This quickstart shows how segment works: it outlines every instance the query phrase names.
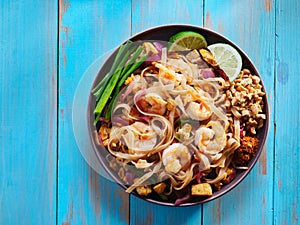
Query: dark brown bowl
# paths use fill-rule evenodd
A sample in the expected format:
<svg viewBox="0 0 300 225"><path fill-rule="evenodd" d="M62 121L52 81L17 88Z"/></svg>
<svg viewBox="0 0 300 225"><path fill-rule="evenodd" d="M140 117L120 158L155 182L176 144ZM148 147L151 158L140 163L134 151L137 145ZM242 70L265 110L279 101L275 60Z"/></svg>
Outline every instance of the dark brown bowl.
<svg viewBox="0 0 300 225"><path fill-rule="evenodd" d="M260 76L255 66L249 58L239 47L223 36L211 30L205 28L189 25L165 25L148 29L129 38L128 40L136 41L141 40L153 40L168 41L171 36L181 31L194 31L200 33L206 38L208 45L215 43L227 43L234 47L241 55L243 64L243 68L248 68L253 73ZM258 132L258 137L260 141L258 150L255 156L251 160L248 165L248 170L239 171L233 181L223 187L218 191L213 193L213 195L209 197L195 198L195 201L182 204L179 206L189 206L206 202L213 200L228 192L238 185L249 173L254 166L262 152L267 136L269 124L269 112L266 94L263 98L264 104L264 112L266 115L266 119L263 127ZM116 182L123 188L127 189L126 185L122 181L114 171L109 166L108 158L111 157L110 153L103 147L99 143L95 134L97 128L93 125L94 117L93 111L96 103L95 97L90 93L87 111L89 136L90 136L93 148L101 164L102 164L106 171L112 178ZM92 90L108 71L117 52L117 48L108 58L100 69L94 80L91 90ZM159 200L141 196L134 192L131 192L136 196L147 201L161 205L174 206L174 204L169 202L164 202ZM262 82L264 92L266 91Z"/></svg>

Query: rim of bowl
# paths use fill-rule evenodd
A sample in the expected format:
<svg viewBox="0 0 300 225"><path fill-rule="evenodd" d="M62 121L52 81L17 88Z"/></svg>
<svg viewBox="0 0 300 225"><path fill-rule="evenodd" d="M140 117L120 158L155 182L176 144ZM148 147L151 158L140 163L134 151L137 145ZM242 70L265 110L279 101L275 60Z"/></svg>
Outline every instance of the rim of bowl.
<svg viewBox="0 0 300 225"><path fill-rule="evenodd" d="M247 61L247 66L251 68L251 72L259 76L261 80L262 90L266 93L265 86L259 72L250 58L243 50L225 36L208 28L189 24L167 24L156 26L146 29L131 36L115 48L102 64L97 74L96 74L90 89L88 101L87 114L88 128L90 140L92 144L93 150L101 164L112 179L122 187L124 191L128 188L115 173L109 167L104 161L103 156L99 154L99 149L104 149L106 152L106 156L111 154L102 146L98 142L95 136L96 127L93 124L94 117L93 112L95 105L95 99L91 92L92 88L104 77L100 73L109 62L116 53L121 44L122 44L129 40L158 40L156 39L137 39L141 36L145 36L148 34L154 33L162 29L175 29L174 34L181 31L188 30L193 30L200 33L202 32L206 33L210 36L212 35L214 39L222 39L222 41L234 47L241 55L243 64ZM229 192L240 184L243 179L248 175L256 164L264 148L268 134L270 117L269 112L268 100L266 94L263 97L264 101L264 112L266 115L266 119L264 125L258 133L259 139L259 147L254 157L248 163L248 169L244 171L240 171L234 179L228 184L223 187L219 190L213 193L213 195L209 197L199 198L199 201L189 202L174 206L174 203L161 201L139 195L134 191L131 193L135 196L148 202L160 205L176 207L190 206L200 204L214 200ZM211 40L206 34L204 36L207 40ZM169 39L173 35L168 35Z"/></svg>

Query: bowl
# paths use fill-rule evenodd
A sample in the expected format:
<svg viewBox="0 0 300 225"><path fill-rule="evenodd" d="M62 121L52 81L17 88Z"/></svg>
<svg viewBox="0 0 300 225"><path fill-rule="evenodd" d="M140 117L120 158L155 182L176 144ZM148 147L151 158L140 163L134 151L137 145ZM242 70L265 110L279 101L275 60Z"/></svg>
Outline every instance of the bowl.
<svg viewBox="0 0 300 225"><path fill-rule="evenodd" d="M153 40L168 41L171 36L181 31L194 31L199 33L205 37L208 45L216 43L225 43L230 45L238 51L242 58L243 68L248 68L252 74L255 74L261 78L258 71L248 56L236 45L224 36L206 28L189 25L164 25L148 29L129 38L128 40L134 41L145 40ZM256 153L247 164L247 169L243 170L237 170L237 173L235 177L231 182L224 186L219 190L213 192L212 196L206 197L197 197L181 204L178 206L189 206L206 202L213 200L227 193L239 184L250 172L256 163L263 150L263 147L265 143L268 131L269 123L269 115L268 104L266 94L262 97L264 104L263 112L266 116L263 127L258 130L257 135L259 142L258 149ZM99 144L97 133L97 129L93 124L95 117L93 113L96 102L94 95L90 93L88 104L87 113L88 129L91 140L92 146L100 162L113 181L119 184L125 191L128 187L117 174L116 172L111 169L109 162L112 156L106 148ZM117 49L116 48L103 64L96 75L92 85L91 90L95 87L109 70L117 53ZM151 196L142 196L133 191L132 193L139 198L149 202L167 206L175 206L174 202L164 201L156 197ZM263 83L261 79L262 90L266 92Z"/></svg>

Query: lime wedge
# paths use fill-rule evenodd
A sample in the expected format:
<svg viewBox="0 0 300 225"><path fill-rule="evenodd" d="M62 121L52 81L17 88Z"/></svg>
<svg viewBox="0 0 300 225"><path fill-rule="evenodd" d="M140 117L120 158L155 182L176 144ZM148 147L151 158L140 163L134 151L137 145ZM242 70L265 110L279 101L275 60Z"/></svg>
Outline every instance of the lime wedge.
<svg viewBox="0 0 300 225"><path fill-rule="evenodd" d="M169 41L170 43L169 48L168 50L172 52L177 51L183 51L197 49L205 48L207 47L207 43L205 39L201 34L191 31L182 31L172 36Z"/></svg>
<svg viewBox="0 0 300 225"><path fill-rule="evenodd" d="M209 45L207 48L210 50L221 69L226 73L229 78L230 82L232 82L239 74L241 70L242 66L242 59L240 55L236 49L231 46L227 44L220 43L216 43L216 44Z"/></svg>

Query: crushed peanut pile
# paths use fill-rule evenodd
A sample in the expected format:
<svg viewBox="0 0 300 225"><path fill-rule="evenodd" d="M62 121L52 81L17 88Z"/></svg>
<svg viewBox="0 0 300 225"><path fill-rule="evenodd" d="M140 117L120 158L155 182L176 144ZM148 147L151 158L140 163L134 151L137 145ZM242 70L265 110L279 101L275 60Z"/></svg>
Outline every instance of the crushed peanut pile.
<svg viewBox="0 0 300 225"><path fill-rule="evenodd" d="M243 69L240 74L238 78L231 83L229 88L226 92L226 99L225 103L226 107L231 108L231 113L241 121L241 125L245 128L246 134L254 135L258 129L262 127L266 118L266 116L263 112L264 103L263 101L263 97L266 93L262 91L262 86L260 83L260 79L257 75L252 75L248 69Z"/></svg>

